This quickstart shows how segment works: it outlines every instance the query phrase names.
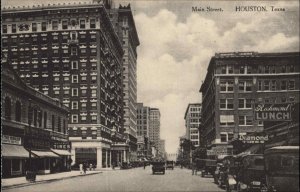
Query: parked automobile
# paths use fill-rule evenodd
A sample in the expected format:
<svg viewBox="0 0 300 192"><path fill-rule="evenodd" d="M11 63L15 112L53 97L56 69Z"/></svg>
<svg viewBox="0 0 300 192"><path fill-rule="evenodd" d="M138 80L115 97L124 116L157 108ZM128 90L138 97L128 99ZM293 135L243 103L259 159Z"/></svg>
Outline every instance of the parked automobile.
<svg viewBox="0 0 300 192"><path fill-rule="evenodd" d="M174 168L174 161L166 161L166 169L170 169L169 168L173 170Z"/></svg>
<svg viewBox="0 0 300 192"><path fill-rule="evenodd" d="M154 174L158 172L165 174L165 162L163 161L160 161L156 162L152 162L152 173Z"/></svg>
<svg viewBox="0 0 300 192"><path fill-rule="evenodd" d="M131 168L131 165L130 164L126 162L122 162L120 168L121 169L127 169Z"/></svg>
<svg viewBox="0 0 300 192"><path fill-rule="evenodd" d="M278 192L285 191L294 192L299 191L299 146L279 146L271 148L265 150L264 157L265 162L266 180L268 192Z"/></svg>
<svg viewBox="0 0 300 192"><path fill-rule="evenodd" d="M243 154L245 155L240 155L238 156L236 161L240 162L236 177L237 183L237 191L240 192L259 192L266 191L265 176L264 165L264 161L263 154Z"/></svg>
<svg viewBox="0 0 300 192"><path fill-rule="evenodd" d="M205 177L207 175L213 175L216 168L217 161L216 160L208 159L200 159L197 163L196 161L197 169L199 169L198 166L200 166L201 174L202 177Z"/></svg>

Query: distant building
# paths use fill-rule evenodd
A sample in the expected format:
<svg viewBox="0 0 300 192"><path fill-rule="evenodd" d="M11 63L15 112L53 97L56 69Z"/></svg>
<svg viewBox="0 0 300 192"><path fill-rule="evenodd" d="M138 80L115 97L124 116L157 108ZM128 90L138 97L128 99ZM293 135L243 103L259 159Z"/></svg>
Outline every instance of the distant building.
<svg viewBox="0 0 300 192"><path fill-rule="evenodd" d="M166 152L165 147L165 140L162 140L161 138L159 146L159 151L163 154L167 153Z"/></svg>
<svg viewBox="0 0 300 192"><path fill-rule="evenodd" d="M264 122L254 118L254 105L259 104L280 104L299 103L299 52L285 53L268 53L246 52L236 52L234 53L217 53L211 59L207 71L207 75L200 89L202 96L202 123L201 134L203 137L204 144L209 149L219 148L218 151L227 154L232 154L232 145L229 144L234 138L237 139L242 135L247 135L264 131Z"/></svg>
<svg viewBox="0 0 300 192"><path fill-rule="evenodd" d="M25 84L14 70L6 63L2 63L1 70L1 92L1 123L2 137L1 141L2 171L2 177L12 177L25 175L25 172L29 170L29 154L28 150L31 149L32 154L31 167L35 167L38 173L45 174L49 173L66 171L70 169L70 144L68 140L67 128L68 124L68 109L59 102Z"/></svg>
<svg viewBox="0 0 300 192"><path fill-rule="evenodd" d="M186 110L184 118L185 119L186 133L186 138L190 140L195 147L198 147L199 145L199 138L200 140L199 131L199 127L201 123L201 104L199 103L192 103L194 104L189 104Z"/></svg>
<svg viewBox="0 0 300 192"><path fill-rule="evenodd" d="M150 141L152 141L157 149L159 149L160 141L160 112L158 108L150 108L150 114L149 131L149 135Z"/></svg>

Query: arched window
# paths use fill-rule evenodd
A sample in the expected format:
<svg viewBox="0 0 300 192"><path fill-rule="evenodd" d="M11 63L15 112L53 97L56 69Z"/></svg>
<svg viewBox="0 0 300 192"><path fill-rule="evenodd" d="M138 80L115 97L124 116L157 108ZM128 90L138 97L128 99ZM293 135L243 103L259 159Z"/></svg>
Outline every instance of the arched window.
<svg viewBox="0 0 300 192"><path fill-rule="evenodd" d="M20 101L18 101L16 102L15 111L15 120L19 122L21 122L21 105Z"/></svg>
<svg viewBox="0 0 300 192"><path fill-rule="evenodd" d="M61 132L61 119L62 118L58 117L58 132Z"/></svg>
<svg viewBox="0 0 300 192"><path fill-rule="evenodd" d="M44 128L47 129L47 112L44 112Z"/></svg>
<svg viewBox="0 0 300 192"><path fill-rule="evenodd" d="M9 120L11 120L11 99L8 97L6 97L5 100L5 118Z"/></svg>
<svg viewBox="0 0 300 192"><path fill-rule="evenodd" d="M55 117L56 116L52 115L52 131L56 130L55 129Z"/></svg>

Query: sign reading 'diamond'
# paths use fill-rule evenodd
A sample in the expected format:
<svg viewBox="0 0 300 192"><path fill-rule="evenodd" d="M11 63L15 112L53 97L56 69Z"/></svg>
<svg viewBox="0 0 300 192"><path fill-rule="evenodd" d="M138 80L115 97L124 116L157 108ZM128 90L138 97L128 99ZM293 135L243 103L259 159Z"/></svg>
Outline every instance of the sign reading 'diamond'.
<svg viewBox="0 0 300 192"><path fill-rule="evenodd" d="M291 104L257 104L259 105L255 105L254 111L255 119L259 121L291 121Z"/></svg>

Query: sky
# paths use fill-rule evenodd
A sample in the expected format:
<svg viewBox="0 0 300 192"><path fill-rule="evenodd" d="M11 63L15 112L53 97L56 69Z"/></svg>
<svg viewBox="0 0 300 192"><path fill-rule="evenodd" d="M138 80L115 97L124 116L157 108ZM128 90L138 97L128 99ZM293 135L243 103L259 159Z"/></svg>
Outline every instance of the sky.
<svg viewBox="0 0 300 192"><path fill-rule="evenodd" d="M115 0L116 7L120 4L125 5L130 2L132 8L140 43L138 50L137 68L138 102L143 102L146 106L159 108L161 113L161 139L166 139L166 152L171 153L176 153L179 146L179 137L185 135L185 124L184 117L186 109L189 103L201 102L201 94L199 90L202 82L205 78L209 61L214 54L220 52L254 51L263 52L280 52L299 51L299 1L290 0L286 1L190 1L176 0L170 1L155 0L151 1L139 0L135 1ZM79 0L66 1L60 0L1 0L1 6L11 6L70 2L79 2ZM235 6L267 6L269 12L235 12ZM222 8L224 12L192 12L192 7L196 6L205 8L209 6L213 8ZM278 12L270 11L270 6L285 8L285 12Z"/></svg>

